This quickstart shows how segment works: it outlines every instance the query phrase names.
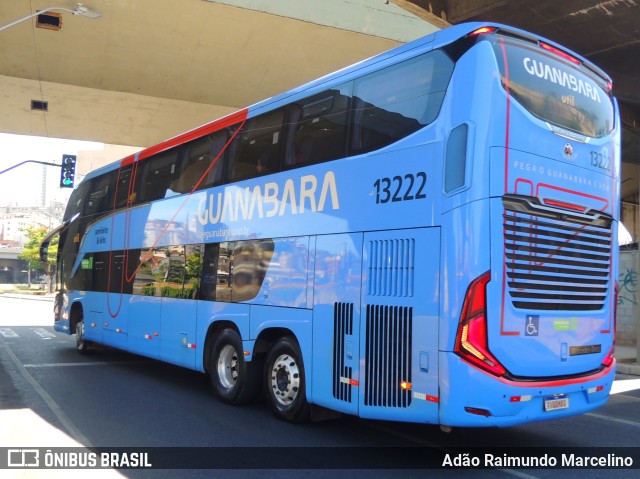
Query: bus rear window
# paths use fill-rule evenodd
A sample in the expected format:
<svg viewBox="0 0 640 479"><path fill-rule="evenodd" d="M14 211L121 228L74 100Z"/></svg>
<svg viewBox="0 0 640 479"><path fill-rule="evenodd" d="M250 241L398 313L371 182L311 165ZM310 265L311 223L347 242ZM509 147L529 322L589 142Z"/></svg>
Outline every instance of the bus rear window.
<svg viewBox="0 0 640 479"><path fill-rule="evenodd" d="M608 134L614 127L614 111L611 99L605 90L591 77L578 68L558 56L548 54L534 47L513 43L507 40L500 39L494 43L494 49L498 63L503 84L508 86L510 94L529 111L542 120L589 137L597 138Z"/></svg>

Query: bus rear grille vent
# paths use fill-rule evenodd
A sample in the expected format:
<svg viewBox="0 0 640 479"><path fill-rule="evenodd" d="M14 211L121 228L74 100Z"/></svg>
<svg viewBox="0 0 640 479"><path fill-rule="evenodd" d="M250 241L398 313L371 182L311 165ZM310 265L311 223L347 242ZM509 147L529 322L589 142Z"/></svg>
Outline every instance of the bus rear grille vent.
<svg viewBox="0 0 640 479"><path fill-rule="evenodd" d="M366 406L376 406L406 408L411 404L411 391L400 387L402 382L411 382L411 365L412 321L413 308L407 307L372 305L367 305L366 314L366 335L364 400Z"/></svg>
<svg viewBox="0 0 640 479"><path fill-rule="evenodd" d="M334 303L334 329L333 368L333 396L337 399L351 403L352 395L352 368L345 365L345 346L346 336L353 334L353 303Z"/></svg>
<svg viewBox="0 0 640 479"><path fill-rule="evenodd" d="M380 240L370 241L368 247L369 259L368 282L367 286L369 296L388 297L412 297L414 292L414 273L415 239L396 239L394 240Z"/></svg>
<svg viewBox="0 0 640 479"><path fill-rule="evenodd" d="M597 212L575 215L541 206L529 200L513 197L502 198L505 208L503 225L504 233L506 269L508 291L515 308L533 310L575 310L580 311L599 310L605 306L609 285L612 234L610 217L602 212Z"/></svg>

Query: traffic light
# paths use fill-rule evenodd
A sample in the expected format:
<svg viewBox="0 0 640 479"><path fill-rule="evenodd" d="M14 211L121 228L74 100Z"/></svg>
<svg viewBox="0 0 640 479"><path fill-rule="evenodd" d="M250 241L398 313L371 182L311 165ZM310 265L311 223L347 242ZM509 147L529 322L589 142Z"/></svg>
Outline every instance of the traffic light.
<svg viewBox="0 0 640 479"><path fill-rule="evenodd" d="M73 188L74 184L76 163L76 155L63 155L62 160L60 183L60 188Z"/></svg>

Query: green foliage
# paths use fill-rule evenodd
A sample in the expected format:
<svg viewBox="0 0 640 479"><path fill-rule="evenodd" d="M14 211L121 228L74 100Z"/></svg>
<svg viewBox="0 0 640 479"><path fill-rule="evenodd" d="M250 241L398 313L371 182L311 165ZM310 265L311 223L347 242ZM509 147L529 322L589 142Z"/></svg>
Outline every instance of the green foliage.
<svg viewBox="0 0 640 479"><path fill-rule="evenodd" d="M156 290L155 284L151 284L143 286L143 295L148 296L154 296L155 294L155 288Z"/></svg>
<svg viewBox="0 0 640 479"><path fill-rule="evenodd" d="M48 228L44 226L34 225L23 229L26 235L27 239L19 258L28 262L29 266L32 270L37 270L42 268L43 264L40 260L40 245L43 239L47 236ZM56 263L59 237L57 235L51 242L48 249L48 260L49 270L54 270Z"/></svg>
<svg viewBox="0 0 640 479"><path fill-rule="evenodd" d="M160 287L160 295L163 297L188 299L195 298L196 291L193 287L189 287L189 285L185 285L184 289L178 286L174 285L165 285Z"/></svg>
<svg viewBox="0 0 640 479"><path fill-rule="evenodd" d="M187 256L186 261L186 267L187 279L190 280L199 278L201 274L203 265L203 255L199 252L195 252Z"/></svg>

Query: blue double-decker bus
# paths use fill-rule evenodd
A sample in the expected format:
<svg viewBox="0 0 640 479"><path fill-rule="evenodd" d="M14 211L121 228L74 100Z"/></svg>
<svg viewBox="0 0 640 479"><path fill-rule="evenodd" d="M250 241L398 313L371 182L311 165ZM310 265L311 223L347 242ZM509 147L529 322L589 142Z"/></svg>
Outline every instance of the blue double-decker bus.
<svg viewBox="0 0 640 479"><path fill-rule="evenodd" d="M99 343L207 373L217 398L229 404L247 403L262 395L279 419L302 422L318 407L361 417L457 426L504 426L583 413L605 404L613 381L619 199L620 120L609 77L586 59L546 39L503 25L463 24L434 33L203 126L88 174L72 193L62 225L41 245L44 257L52 237L59 235L55 330L76 336L79 352Z"/></svg>

